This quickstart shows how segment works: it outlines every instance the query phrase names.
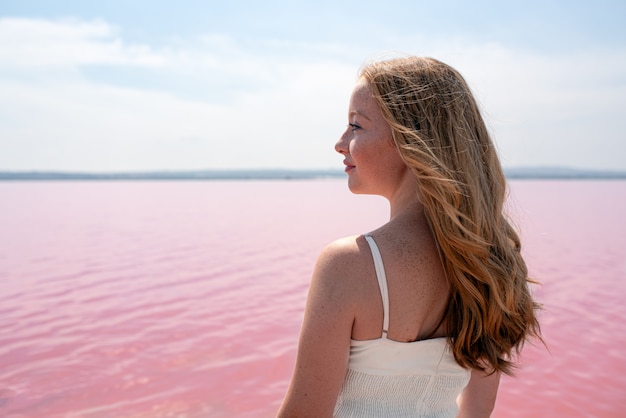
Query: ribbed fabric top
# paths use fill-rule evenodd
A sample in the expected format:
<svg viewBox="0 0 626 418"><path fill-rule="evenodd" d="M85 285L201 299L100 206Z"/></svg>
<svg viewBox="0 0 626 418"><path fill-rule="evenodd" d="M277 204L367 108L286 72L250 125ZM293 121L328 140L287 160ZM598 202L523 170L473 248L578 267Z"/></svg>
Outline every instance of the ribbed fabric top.
<svg viewBox="0 0 626 418"><path fill-rule="evenodd" d="M370 246L374 262L384 308L384 315L382 336L378 339L363 341L351 340L350 354L347 374L335 408L334 416L338 418L351 417L421 417L444 418L457 416L456 398L469 381L470 372L456 363L446 338L437 338L406 343L387 339L389 317L389 303L386 278L382 258L375 242L371 236L367 235L365 237Z"/></svg>

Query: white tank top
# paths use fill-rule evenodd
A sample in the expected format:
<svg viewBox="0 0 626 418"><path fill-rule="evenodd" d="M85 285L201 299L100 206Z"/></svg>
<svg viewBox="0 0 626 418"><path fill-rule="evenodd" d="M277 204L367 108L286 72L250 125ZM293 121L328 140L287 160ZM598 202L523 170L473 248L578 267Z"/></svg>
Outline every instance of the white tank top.
<svg viewBox="0 0 626 418"><path fill-rule="evenodd" d="M440 418L455 417L458 411L456 399L469 380L471 371L461 367L455 360L446 338L436 338L406 343L387 339L389 319L389 303L386 278L382 258L375 242L371 236L365 235L371 249L383 303L384 313L382 336L378 339L362 341L351 340L348 368L344 383L335 408L334 416L338 418L353 417L427 417Z"/></svg>

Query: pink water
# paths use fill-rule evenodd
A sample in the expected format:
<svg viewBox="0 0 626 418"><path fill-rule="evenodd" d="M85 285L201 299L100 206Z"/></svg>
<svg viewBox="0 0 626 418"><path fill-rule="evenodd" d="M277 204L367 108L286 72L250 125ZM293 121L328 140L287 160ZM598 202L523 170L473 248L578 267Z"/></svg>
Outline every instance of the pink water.
<svg viewBox="0 0 626 418"><path fill-rule="evenodd" d="M0 417L273 417L286 388L291 372L310 272L318 252L326 243L343 235L364 232L385 221L387 206L381 198L350 195L343 180L235 182L0 182ZM521 227L531 273L544 283L534 291L546 307L541 317L548 350L540 345L526 347L518 377L503 379L494 417L618 417L626 400L626 222L626 182L574 181L559 182L515 181L511 185L514 200L513 211Z"/></svg>

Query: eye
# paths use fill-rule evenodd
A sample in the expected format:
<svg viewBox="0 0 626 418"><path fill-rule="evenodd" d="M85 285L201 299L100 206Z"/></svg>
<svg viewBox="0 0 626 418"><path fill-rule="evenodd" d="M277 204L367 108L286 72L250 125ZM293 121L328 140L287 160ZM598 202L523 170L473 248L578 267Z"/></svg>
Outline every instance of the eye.
<svg viewBox="0 0 626 418"><path fill-rule="evenodd" d="M352 131L354 131L358 129L362 129L361 128L359 125L353 123L349 123L348 125Z"/></svg>

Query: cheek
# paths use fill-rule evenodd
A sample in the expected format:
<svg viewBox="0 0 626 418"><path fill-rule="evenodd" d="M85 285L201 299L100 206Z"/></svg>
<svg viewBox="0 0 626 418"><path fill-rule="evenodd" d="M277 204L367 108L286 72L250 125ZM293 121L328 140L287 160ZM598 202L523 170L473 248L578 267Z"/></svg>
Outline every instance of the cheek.
<svg viewBox="0 0 626 418"><path fill-rule="evenodd" d="M351 148L350 152L353 162L361 173L370 171L375 170L378 163L373 152L371 148L365 147L359 144Z"/></svg>
<svg viewBox="0 0 626 418"><path fill-rule="evenodd" d="M380 145L377 140L366 139L362 140L353 141L350 145L350 153L355 162L359 162L366 163L364 162L372 163L376 163L376 156L380 154Z"/></svg>
<svg viewBox="0 0 626 418"><path fill-rule="evenodd" d="M360 162L370 165L385 167L396 166L405 166L404 162L401 157L394 144L384 139L377 139L377 140L365 142L355 142L351 144L349 151L355 163Z"/></svg>
<svg viewBox="0 0 626 418"><path fill-rule="evenodd" d="M370 160L375 162L375 171L386 179L393 182L404 175L405 171L407 168L406 164L393 144L385 143L379 147L369 156Z"/></svg>
<svg viewBox="0 0 626 418"><path fill-rule="evenodd" d="M407 167L405 162L400 153L394 145L391 145L389 151L388 149L388 153L391 166L392 165L399 169L403 169Z"/></svg>

